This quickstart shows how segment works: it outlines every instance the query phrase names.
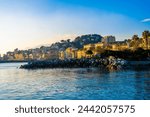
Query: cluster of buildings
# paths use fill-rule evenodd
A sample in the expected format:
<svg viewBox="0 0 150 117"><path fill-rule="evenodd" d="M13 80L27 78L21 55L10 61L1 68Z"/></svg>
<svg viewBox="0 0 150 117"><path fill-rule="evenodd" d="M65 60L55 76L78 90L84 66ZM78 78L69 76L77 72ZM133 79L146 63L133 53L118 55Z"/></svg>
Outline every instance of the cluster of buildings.
<svg viewBox="0 0 150 117"><path fill-rule="evenodd" d="M113 50L119 50L118 46L117 45L122 43L124 42L116 42L116 40L114 36L106 36L102 38L102 41L94 44L88 44L83 46L83 48L79 49L78 48L68 47L66 50L62 51L59 52L59 59L63 59L61 60L66 59L77 58L77 59L90 57L93 56L101 54L103 51L104 50L108 49ZM128 46L126 43L124 47L125 49L128 48ZM123 47L123 44L122 45Z"/></svg>
<svg viewBox="0 0 150 117"><path fill-rule="evenodd" d="M7 60L11 61L15 60L18 61L16 60L21 61L36 60L43 60L51 58L51 59L60 57L57 55L59 55L59 51L55 49L51 49L50 47L46 47L42 46L41 48L38 48L26 50L18 50L18 48L16 49L12 52L8 52L1 57L1 60Z"/></svg>
<svg viewBox="0 0 150 117"><path fill-rule="evenodd" d="M20 50L16 49L12 52L8 52L1 57L0 58L2 60L22 60L20 61L29 60L38 60L55 59L62 59L60 60L69 59L73 59L88 58L92 56L100 55L105 50L121 51L129 49L132 50L139 48L148 49L150 49L150 38L149 36L147 40L143 38L135 39L131 39L123 41L116 41L115 37L113 36L104 36L101 41L97 43L92 44L92 43L84 45L83 44L83 48L79 48L70 46L64 49L57 47L52 48L52 45L51 47L47 47L43 46L39 48L32 49L26 50Z"/></svg>
<svg viewBox="0 0 150 117"><path fill-rule="evenodd" d="M105 50L119 51L130 50L136 50L138 48L142 48L146 50L146 49L150 49L150 36L147 40L142 38L137 40L132 39L121 41L116 41L115 37L113 36L106 36L102 38L102 41L94 44L88 44L83 46L83 48L79 49L71 47L68 48L64 51L60 51L59 54L59 59L63 59L62 60L66 59L77 58L77 59L84 58L88 58L92 56L100 55Z"/></svg>

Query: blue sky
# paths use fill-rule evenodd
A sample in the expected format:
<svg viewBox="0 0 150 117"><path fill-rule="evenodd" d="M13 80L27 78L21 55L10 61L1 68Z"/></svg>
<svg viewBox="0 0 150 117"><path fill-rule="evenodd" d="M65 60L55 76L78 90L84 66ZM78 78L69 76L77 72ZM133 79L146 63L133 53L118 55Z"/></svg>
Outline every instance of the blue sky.
<svg viewBox="0 0 150 117"><path fill-rule="evenodd" d="M39 45L46 44L50 44L59 40L67 38L73 38L78 35L93 33L101 34L103 36L108 35L112 35L116 36L117 40L122 40L127 38L131 38L133 34L137 34L141 37L141 32L145 30L150 30L150 6L149 8L150 1L148 0L104 0L0 0L0 41L1 39L0 47L0 53L4 53L9 50L11 51L15 48L24 49L35 47Z"/></svg>

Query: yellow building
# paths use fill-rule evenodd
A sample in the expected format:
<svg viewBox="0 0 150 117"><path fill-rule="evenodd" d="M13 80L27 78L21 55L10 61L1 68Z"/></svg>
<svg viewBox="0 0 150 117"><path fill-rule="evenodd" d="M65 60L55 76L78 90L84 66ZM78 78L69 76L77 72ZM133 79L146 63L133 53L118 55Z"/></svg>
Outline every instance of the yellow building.
<svg viewBox="0 0 150 117"><path fill-rule="evenodd" d="M70 47L68 48L64 51L60 51L59 54L59 59L63 59L61 60L68 59L72 59L77 58L77 52L78 50L79 49Z"/></svg>
<svg viewBox="0 0 150 117"><path fill-rule="evenodd" d="M83 58L88 58L93 56L94 55L101 54L104 49L104 44L100 42L95 44L90 44L84 45L83 49L78 50L77 55L77 57L78 59ZM90 55L85 52L90 51L88 50L93 51L91 52L94 54Z"/></svg>
<svg viewBox="0 0 150 117"><path fill-rule="evenodd" d="M120 50L125 50L129 49L128 45L127 44L123 44L120 46Z"/></svg>
<svg viewBox="0 0 150 117"><path fill-rule="evenodd" d="M104 48L104 43L100 42L93 45L95 45L95 48Z"/></svg>
<svg viewBox="0 0 150 117"><path fill-rule="evenodd" d="M80 50L70 47L68 48L64 51L60 51L59 54L59 59L66 59L75 58L79 59L84 58L88 58L96 55L100 55L102 53L106 50L110 50L117 51L129 49L129 46L126 41L116 41L118 42L114 42L107 44L107 46L102 42L101 42L94 44L90 44L84 45L82 49L78 49ZM93 54L88 54L88 51L92 51Z"/></svg>
<svg viewBox="0 0 150 117"><path fill-rule="evenodd" d="M24 57L22 53L18 53L14 55L16 60L24 60Z"/></svg>
<svg viewBox="0 0 150 117"><path fill-rule="evenodd" d="M148 37L148 49L150 49L150 37Z"/></svg>
<svg viewBox="0 0 150 117"><path fill-rule="evenodd" d="M95 48L95 44L86 44L88 45L84 45L83 49L87 51L88 50L94 50Z"/></svg>
<svg viewBox="0 0 150 117"><path fill-rule="evenodd" d="M66 58L70 59L71 57L72 59L72 48L70 47L65 50L66 56Z"/></svg>
<svg viewBox="0 0 150 117"><path fill-rule="evenodd" d="M72 54L72 58L77 58L77 53L78 49L77 48L73 48L71 54Z"/></svg>
<svg viewBox="0 0 150 117"><path fill-rule="evenodd" d="M104 43L100 42L95 44L93 45L95 45L95 49L93 51L94 55L101 54L104 50L104 46L105 48Z"/></svg>
<svg viewBox="0 0 150 117"><path fill-rule="evenodd" d="M85 50L81 49L77 51L77 59L85 58L86 57Z"/></svg>
<svg viewBox="0 0 150 117"><path fill-rule="evenodd" d="M111 46L113 51L118 51L119 49L119 48L118 44L112 44Z"/></svg>
<svg viewBox="0 0 150 117"><path fill-rule="evenodd" d="M129 46L126 42L122 41L118 42L120 41L112 43L109 44L109 49L108 47L109 50L118 51L129 49Z"/></svg>

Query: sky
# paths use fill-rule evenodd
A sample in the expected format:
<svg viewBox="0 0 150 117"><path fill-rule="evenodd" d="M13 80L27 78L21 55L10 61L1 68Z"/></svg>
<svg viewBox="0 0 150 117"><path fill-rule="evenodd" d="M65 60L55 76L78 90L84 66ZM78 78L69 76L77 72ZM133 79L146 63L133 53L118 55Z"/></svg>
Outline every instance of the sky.
<svg viewBox="0 0 150 117"><path fill-rule="evenodd" d="M8 51L12 51L16 48L23 49L27 49L37 47L40 45L50 44L59 41L63 39L71 38L72 39L79 35L86 34L99 34L103 36L110 35L114 35L117 40L122 40L130 38L135 34L141 35L144 30L150 30L150 6L149 8L150 0L0 0L0 54L4 54Z"/></svg>

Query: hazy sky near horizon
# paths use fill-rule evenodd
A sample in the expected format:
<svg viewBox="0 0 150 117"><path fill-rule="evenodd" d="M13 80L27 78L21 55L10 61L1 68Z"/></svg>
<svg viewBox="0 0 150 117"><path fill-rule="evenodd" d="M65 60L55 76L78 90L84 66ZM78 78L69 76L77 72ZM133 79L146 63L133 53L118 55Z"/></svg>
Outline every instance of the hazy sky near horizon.
<svg viewBox="0 0 150 117"><path fill-rule="evenodd" d="M116 36L117 40L122 40L127 38L131 38L133 34L137 34L141 37L141 32L145 30L150 30L150 6L149 8L150 0L127 0L123 1L119 0L63 0L0 0L0 54L4 53L8 51L11 51L16 48L25 49L35 47L39 45L46 44L50 44L54 42L58 41L62 39L73 38L78 35L87 34L91 34L95 33L99 34L103 36L108 35L112 35Z"/></svg>

